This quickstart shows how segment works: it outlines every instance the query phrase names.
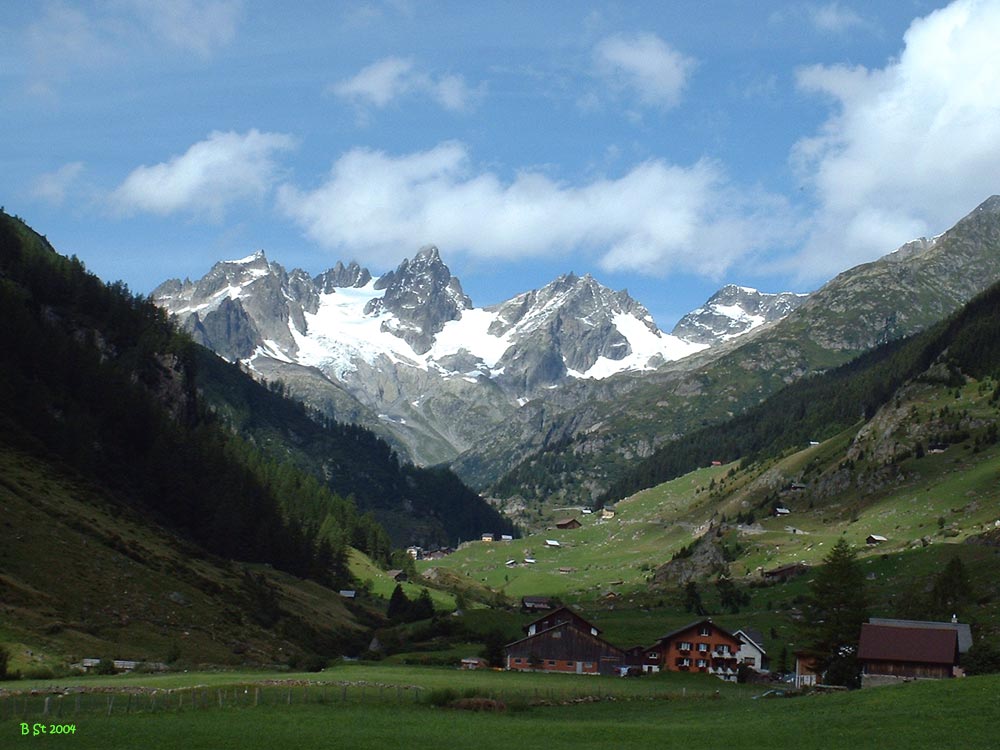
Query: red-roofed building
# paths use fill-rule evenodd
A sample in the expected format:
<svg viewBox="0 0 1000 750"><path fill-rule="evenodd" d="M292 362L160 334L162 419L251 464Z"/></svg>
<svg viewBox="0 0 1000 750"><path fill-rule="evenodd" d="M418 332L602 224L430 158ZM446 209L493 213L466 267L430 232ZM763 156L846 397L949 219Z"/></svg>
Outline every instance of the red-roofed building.
<svg viewBox="0 0 1000 750"><path fill-rule="evenodd" d="M862 670L862 685L884 684L901 680L922 678L931 679L955 677L959 658L958 638L955 629L937 629L925 627L903 627L864 623L862 627L858 655Z"/></svg>

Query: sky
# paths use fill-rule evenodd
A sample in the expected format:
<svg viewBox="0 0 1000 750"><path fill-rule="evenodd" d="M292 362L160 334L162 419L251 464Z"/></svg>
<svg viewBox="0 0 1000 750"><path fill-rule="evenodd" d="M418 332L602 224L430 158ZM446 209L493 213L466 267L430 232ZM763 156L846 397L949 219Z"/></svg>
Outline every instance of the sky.
<svg viewBox="0 0 1000 750"><path fill-rule="evenodd" d="M809 292L845 269L884 255L913 238L940 234L1000 188L1000 0L760 1L673 2L333 0L269 3L246 0L96 0L89 2L0 0L0 203L101 277L145 294L167 278L201 277L216 260L240 258L260 249L289 269L299 267L313 274L354 259L379 274L433 243L477 306L492 305L571 271L631 292L666 330L727 282L767 290Z"/></svg>

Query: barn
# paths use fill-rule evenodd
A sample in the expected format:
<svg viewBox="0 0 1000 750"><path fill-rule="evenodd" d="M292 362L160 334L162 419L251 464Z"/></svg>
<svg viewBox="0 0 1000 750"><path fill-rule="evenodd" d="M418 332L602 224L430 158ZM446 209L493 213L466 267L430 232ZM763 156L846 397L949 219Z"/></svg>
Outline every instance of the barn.
<svg viewBox="0 0 1000 750"><path fill-rule="evenodd" d="M526 637L507 645L505 649L505 662L507 669L525 671L546 671L583 674L618 674L625 661L624 652L599 636L600 630L570 609L562 607L532 622L525 626Z"/></svg>
<svg viewBox="0 0 1000 750"><path fill-rule="evenodd" d="M941 679L955 676L959 658L958 633L953 629L891 626L865 623L862 627L858 656L862 669L862 686L870 686L914 679Z"/></svg>

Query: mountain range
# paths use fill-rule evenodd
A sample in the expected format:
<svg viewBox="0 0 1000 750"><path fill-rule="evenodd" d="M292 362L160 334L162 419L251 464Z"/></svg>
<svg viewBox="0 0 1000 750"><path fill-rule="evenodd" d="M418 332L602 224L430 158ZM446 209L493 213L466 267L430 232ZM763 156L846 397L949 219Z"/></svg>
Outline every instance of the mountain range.
<svg viewBox="0 0 1000 750"><path fill-rule="evenodd" d="M510 507L543 503L590 503L624 475L635 460L651 455L661 444L700 426L724 420L802 377L834 367L879 344L911 334L944 317L1000 277L1000 197L993 196L939 237L914 240L876 261L846 271L809 295L768 294L728 284L666 333L658 329L645 307L624 291L612 291L589 276L566 275L490 308L476 308L432 245L378 278L353 262L311 277L299 269L289 272L260 252L243 259L217 263L202 280L167 281L153 292L153 300L177 318L195 339L232 361L240 360L261 379L283 382L292 394L336 419L363 424L390 442L400 455L421 464L447 463L466 481Z"/></svg>
<svg viewBox="0 0 1000 750"><path fill-rule="evenodd" d="M489 307L477 309L443 261L437 248L429 245L378 278L355 263L340 264L312 278L298 268L289 272L260 251L239 260L219 262L199 281L169 280L151 294L199 342L231 361L242 361L263 379L284 381L291 392L335 418L365 424L392 442L405 457L427 464L452 461L509 420L530 400L550 400L552 391L572 382L602 381L621 373L647 372L779 319L805 301L802 294L769 295L745 287L727 286L680 321L672 334L660 332L648 311L625 291L611 291L590 276L563 275L545 286Z"/></svg>

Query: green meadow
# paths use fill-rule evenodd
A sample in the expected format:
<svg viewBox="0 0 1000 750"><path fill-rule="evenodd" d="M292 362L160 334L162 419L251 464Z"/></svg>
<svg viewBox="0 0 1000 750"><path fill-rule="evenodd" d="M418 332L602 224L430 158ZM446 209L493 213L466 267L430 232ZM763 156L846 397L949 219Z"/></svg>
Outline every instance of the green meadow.
<svg viewBox="0 0 1000 750"><path fill-rule="evenodd" d="M365 749L442 746L509 749L612 748L813 748L827 750L863 747L894 748L995 748L1000 714L1000 676L980 677L838 693L779 698L759 697L763 689L727 686L713 678L606 679L538 674L519 675L491 672L466 675L455 670L359 666L331 670L320 679L365 676L372 686L406 682L429 691L449 687L460 693L507 694L509 703L504 711L480 712L436 706L426 699L397 701L397 693L387 689L381 701L376 690L370 689L371 702L337 700L335 692L324 702L216 707L213 701L199 709L86 715L55 720L76 727L73 735L22 735L23 727L31 731L42 717L28 716L0 721L2 747L145 748L149 750L187 748L256 750L281 746ZM570 697L563 701L546 700L550 686L569 682L578 694L602 695L589 703ZM188 684L205 684L224 676L187 675ZM140 676L116 684L144 682Z"/></svg>

